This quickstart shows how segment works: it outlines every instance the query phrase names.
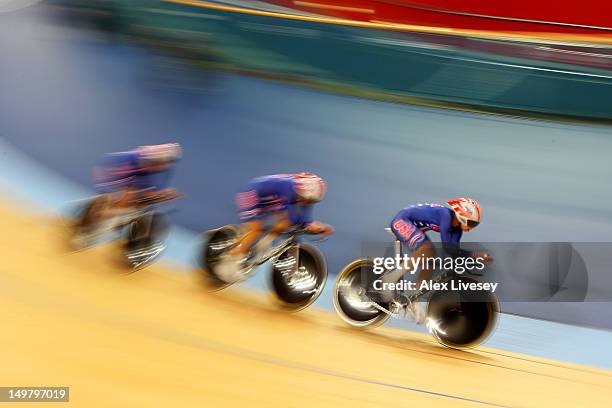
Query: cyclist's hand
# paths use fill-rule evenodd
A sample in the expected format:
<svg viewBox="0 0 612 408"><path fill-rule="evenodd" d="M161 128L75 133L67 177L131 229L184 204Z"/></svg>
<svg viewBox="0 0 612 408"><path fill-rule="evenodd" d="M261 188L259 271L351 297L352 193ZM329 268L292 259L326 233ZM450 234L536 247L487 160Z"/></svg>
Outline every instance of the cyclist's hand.
<svg viewBox="0 0 612 408"><path fill-rule="evenodd" d="M305 229L308 233L315 234L323 234L328 235L332 233L333 233L334 229L329 225L316 221L314 221L306 226Z"/></svg>
<svg viewBox="0 0 612 408"><path fill-rule="evenodd" d="M486 265L487 265L491 264L494 260L494 259L491 255L491 254L484 252L476 252L472 255L474 259L479 258L481 258L483 263Z"/></svg>

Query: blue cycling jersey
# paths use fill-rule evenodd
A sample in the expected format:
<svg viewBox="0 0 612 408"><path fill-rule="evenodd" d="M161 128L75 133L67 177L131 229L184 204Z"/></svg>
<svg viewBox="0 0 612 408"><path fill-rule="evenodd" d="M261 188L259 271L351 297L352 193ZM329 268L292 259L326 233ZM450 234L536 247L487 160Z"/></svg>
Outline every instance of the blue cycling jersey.
<svg viewBox="0 0 612 408"><path fill-rule="evenodd" d="M409 206L401 210L396 216L410 221L423 232L430 231L439 232L442 243L459 243L463 232L460 227L452 227L452 221L454 214L452 210L442 205L433 203L423 203Z"/></svg>
<svg viewBox="0 0 612 408"><path fill-rule="evenodd" d="M442 205L433 203L423 203L409 206L399 211L390 223L391 228L393 232L399 240L407 244L413 250L429 240L425 234L428 231L434 231L440 233L442 243L458 245L461 239L463 232L460 227L453 227L452 222L454 214L452 210Z"/></svg>
<svg viewBox="0 0 612 408"><path fill-rule="evenodd" d="M137 151L122 152L109 154L104 157L99 165L95 168L94 181L96 190L102 193L109 193L128 188L133 188L139 190L157 191L168 188L172 173L172 168L166 168L162 170L152 170L142 165L142 161Z"/></svg>
<svg viewBox="0 0 612 408"><path fill-rule="evenodd" d="M289 174L280 174L260 177L253 179L236 197L236 203L239 213L240 218L244 222L263 218L273 213L287 211L289 219L293 224L310 224L313 220L312 216L313 204L298 204L298 196L296 192L293 175Z"/></svg>

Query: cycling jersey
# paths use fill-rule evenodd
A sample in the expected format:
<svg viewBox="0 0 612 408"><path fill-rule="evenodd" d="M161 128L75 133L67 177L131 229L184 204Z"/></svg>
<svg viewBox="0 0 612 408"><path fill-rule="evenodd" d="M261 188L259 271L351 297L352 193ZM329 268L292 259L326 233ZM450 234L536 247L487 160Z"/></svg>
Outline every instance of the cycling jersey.
<svg viewBox="0 0 612 408"><path fill-rule="evenodd" d="M128 188L132 188L137 190L156 191L162 190L168 187L172 172L172 168L169 167L162 170L151 170L147 166L142 166L139 153L135 151L122 152L109 154L104 157L101 162L94 170L94 185L97 191L101 193L111 193Z"/></svg>
<svg viewBox="0 0 612 408"><path fill-rule="evenodd" d="M298 196L295 189L295 183L292 174L281 174L279 175L272 175L255 178L246 186L246 188L236 195L236 203L241 221L245 222L264 218L272 214L287 211L289 219L294 225L307 225L313 221L312 214L313 204L297 204Z"/></svg>
<svg viewBox="0 0 612 408"><path fill-rule="evenodd" d="M392 220L390 226L395 236L407 245L409 249L414 250L429 240L425 233L429 231L439 232L445 248L458 250L458 245L462 236L462 231L460 226L452 227L453 214L452 210L442 205L433 203L424 203L410 206L400 210Z"/></svg>

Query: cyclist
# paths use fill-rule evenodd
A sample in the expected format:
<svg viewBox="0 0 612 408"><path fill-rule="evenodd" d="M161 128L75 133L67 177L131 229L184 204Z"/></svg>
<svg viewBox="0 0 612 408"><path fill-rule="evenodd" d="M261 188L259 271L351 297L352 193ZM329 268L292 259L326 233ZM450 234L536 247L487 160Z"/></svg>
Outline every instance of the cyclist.
<svg viewBox="0 0 612 408"><path fill-rule="evenodd" d="M179 143L163 143L165 144L147 145L138 147L129 151L107 154L94 169L94 185L99 194L96 213L100 218L115 211L119 211L144 205L151 200L157 200L161 201L170 200L179 196L175 189L168 186L172 175L172 171L182 155L182 150Z"/></svg>
<svg viewBox="0 0 612 408"><path fill-rule="evenodd" d="M229 251L217 268L218 273L231 279L236 279L236 273L240 273L245 262L247 253L258 240L258 247L267 248L278 235L294 227L302 227L308 232L314 234L330 234L334 231L331 226L314 220L312 215L314 204L322 200L326 191L326 184L323 179L313 173L298 173L296 174L281 174L264 176L253 179L247 184L246 188L236 195L236 204L242 224L243 233L237 245ZM265 223L271 219L271 225L267 229Z"/></svg>
<svg viewBox="0 0 612 408"><path fill-rule="evenodd" d="M400 210L390 222L390 226L393 233L407 248L413 257L432 258L436 256L436 250L425 232L434 231L439 233L444 250L452 256L475 257L482 257L485 263L492 263L492 259L488 254L474 253L461 249L459 244L464 232L468 232L480 224L481 216L481 207L476 200L469 198L456 198L441 204L431 203L415 204ZM406 306L418 323L422 322L424 315L424 302L415 302L422 293L418 289L423 281L429 279L433 270L422 266L416 278L416 290L412 294L407 305L399 301L394 291L376 291L372 288L368 289L367 294L370 299L377 302L390 302L395 308ZM385 273L381 278L383 282L398 282L406 272L403 268Z"/></svg>

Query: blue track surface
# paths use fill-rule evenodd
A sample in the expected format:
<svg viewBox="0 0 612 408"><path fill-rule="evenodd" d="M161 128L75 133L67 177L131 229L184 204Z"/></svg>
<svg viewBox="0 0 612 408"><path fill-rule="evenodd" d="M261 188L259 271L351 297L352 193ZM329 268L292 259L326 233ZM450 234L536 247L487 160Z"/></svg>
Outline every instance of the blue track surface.
<svg viewBox="0 0 612 408"><path fill-rule="evenodd" d="M27 11L0 16L0 137L11 143L2 149L4 182L47 207L62 207L67 199L75 199L87 193L91 167L103 153L170 139L178 140L185 146L185 157L176 175L176 187L187 195L173 216L177 224L189 228L176 236L169 255L186 263L192 255L194 233L236 220L232 195L252 177L262 174L308 170L321 174L329 181L329 196L317 209L318 217L335 225L338 233L320 247L326 252L332 272L359 255L362 241L388 239L382 229L397 209L416 201L435 201L466 193L476 197L485 205L485 222L469 237L475 241L609 241L612 192L606 187L612 168L608 153L612 147L609 128L597 126L572 126L389 104L333 95L236 76L193 72L177 82L174 62L166 58L50 23L37 12ZM612 367L612 356L602 356L600 348L610 341L610 333L505 316L491 346L590 364ZM591 312L568 307L569 319L589 323ZM181 90L181 86L193 87L194 81L208 91ZM538 331L543 338L521 339L521 335ZM591 350L573 349L587 340ZM329 295L324 293L322 306L329 306ZM18 151L28 152L21 158Z"/></svg>

